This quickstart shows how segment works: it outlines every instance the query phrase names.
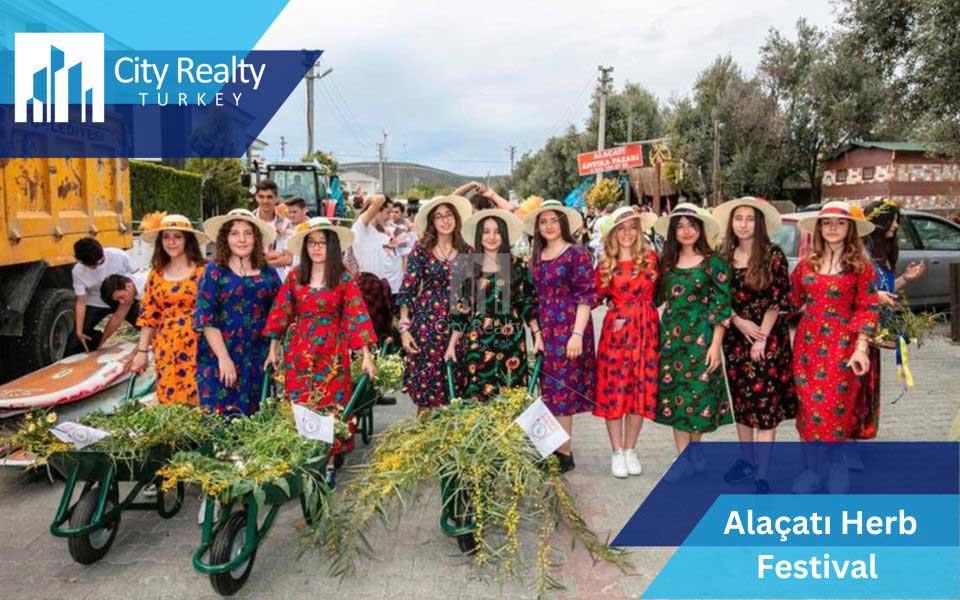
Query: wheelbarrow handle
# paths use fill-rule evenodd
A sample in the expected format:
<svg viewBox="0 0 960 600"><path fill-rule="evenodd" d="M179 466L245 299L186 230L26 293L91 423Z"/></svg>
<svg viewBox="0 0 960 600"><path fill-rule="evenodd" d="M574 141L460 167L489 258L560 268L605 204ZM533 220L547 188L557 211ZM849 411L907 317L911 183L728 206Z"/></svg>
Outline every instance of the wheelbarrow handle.
<svg viewBox="0 0 960 600"><path fill-rule="evenodd" d="M541 352L537 352L535 362L531 368L530 379L528 387L528 393L532 396L538 384L541 373L544 360L544 354Z"/></svg>
<svg viewBox="0 0 960 600"><path fill-rule="evenodd" d="M267 364L264 370L263 381L262 380L261 393L260 404L264 404L268 397L270 383L273 370L272 364Z"/></svg>
<svg viewBox="0 0 960 600"><path fill-rule="evenodd" d="M455 398L456 394L454 382L454 364L452 360L448 360L445 362L449 399L451 400Z"/></svg>
<svg viewBox="0 0 960 600"><path fill-rule="evenodd" d="M346 420L350 418L355 410L360 398L364 393L366 386L370 385L371 379L369 373L364 372L356 382L354 386L353 392L348 402L344 408L342 416L343 420Z"/></svg>

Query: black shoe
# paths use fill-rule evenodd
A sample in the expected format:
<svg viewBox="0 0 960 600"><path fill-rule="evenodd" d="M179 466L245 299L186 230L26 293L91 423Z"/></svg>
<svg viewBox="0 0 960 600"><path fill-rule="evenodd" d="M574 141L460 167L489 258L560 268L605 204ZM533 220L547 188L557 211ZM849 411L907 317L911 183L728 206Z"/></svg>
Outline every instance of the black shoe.
<svg viewBox="0 0 960 600"><path fill-rule="evenodd" d="M736 463L730 468L724 476L724 481L729 484L738 483L745 481L752 478L754 474L754 466L745 460L739 458Z"/></svg>
<svg viewBox="0 0 960 600"><path fill-rule="evenodd" d="M575 468L574 458L572 454L565 454L558 451L553 452L557 456L559 463L559 470L560 474L562 474L572 470Z"/></svg>
<svg viewBox="0 0 960 600"><path fill-rule="evenodd" d="M376 405L385 405L387 406L392 405L396 405L397 401L396 397L392 396L380 396L377 400Z"/></svg>
<svg viewBox="0 0 960 600"><path fill-rule="evenodd" d="M327 487L332 491L336 489L336 470L331 467L327 467L324 480Z"/></svg>
<svg viewBox="0 0 960 600"><path fill-rule="evenodd" d="M770 494L770 487L768 481L765 479L758 479L754 482L755 492L757 494Z"/></svg>

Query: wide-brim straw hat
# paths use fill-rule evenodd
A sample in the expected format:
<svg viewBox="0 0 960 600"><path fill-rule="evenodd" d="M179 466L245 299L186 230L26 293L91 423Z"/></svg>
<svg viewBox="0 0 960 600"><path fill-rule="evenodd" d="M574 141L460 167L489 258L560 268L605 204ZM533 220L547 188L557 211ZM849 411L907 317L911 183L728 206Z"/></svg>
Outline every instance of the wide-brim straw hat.
<svg viewBox="0 0 960 600"><path fill-rule="evenodd" d="M875 225L868 221L860 207L844 201L830 201L821 207L819 211L814 215L802 218L797 222L797 226L802 230L813 235L818 220L826 218L842 218L850 220L855 224L858 236L863 237L868 235L874 231Z"/></svg>
<svg viewBox="0 0 960 600"><path fill-rule="evenodd" d="M717 220L722 232L726 233L728 226L729 220L736 209L742 206L750 206L760 211L764 219L767 232L772 234L779 230L782 225L782 220L779 212L774 206L764 199L750 196L746 196L724 202L712 210L713 217Z"/></svg>
<svg viewBox="0 0 960 600"><path fill-rule="evenodd" d="M154 225L141 222L141 226L142 232L139 238L144 242L150 244L154 244L164 230L170 230L193 234L201 245L210 243L210 239L205 233L194 228L190 220L186 216L178 214L172 214L170 215L165 215Z"/></svg>
<svg viewBox="0 0 960 600"><path fill-rule="evenodd" d="M600 230L601 238L604 239L619 225L629 220L638 220L641 233L646 233L652 229L657 218L653 213L645 212L641 212L634 207L627 206L616 209L600 226Z"/></svg>
<svg viewBox="0 0 960 600"><path fill-rule="evenodd" d="M700 220L704 227L704 232L706 235L706 241L711 245L715 244L721 235L720 226L716 219L707 210L690 203L679 203L668 215L658 218L654 224L654 229L656 233L664 237L667 237L671 220L675 218L683 217L694 218Z"/></svg>
<svg viewBox="0 0 960 600"><path fill-rule="evenodd" d="M523 222L513 213L504 209L485 209L474 213L463 223L462 235L467 244L472 246L475 241L476 232L479 225L483 220L489 217L494 217L502 219L506 224L508 235L508 242L511 246L519 240L523 232ZM479 251L480 247L475 249Z"/></svg>
<svg viewBox="0 0 960 600"><path fill-rule="evenodd" d="M301 223L295 228L293 233L286 243L286 247L294 256L298 256L301 252L304 241L311 233L318 231L329 231L336 234L342 251L344 251L351 246L354 240L354 235L352 231L346 227L335 225L325 217L314 217Z"/></svg>
<svg viewBox="0 0 960 600"><path fill-rule="evenodd" d="M273 227L268 223L257 217L249 210L237 208L230 211L226 214L213 217L206 220L203 225L204 231L211 240L216 240L220 230L226 223L236 220L240 220L248 222L260 230L263 241L263 246L266 248L272 244L276 237L276 233Z"/></svg>
<svg viewBox="0 0 960 600"><path fill-rule="evenodd" d="M542 202L538 208L525 215L523 221L525 234L535 236L537 219L540 214L547 211L552 211L562 213L566 216L570 227L570 233L574 234L583 227L583 218L577 210L573 208L565 206L559 201L554 199L549 199Z"/></svg>
<svg viewBox="0 0 960 600"><path fill-rule="evenodd" d="M469 218L473 211L470 201L461 196L455 195L447 195L434 197L420 207L414 219L414 232L418 237L422 237L426 230L429 216L432 210L438 206L444 204L450 205L452 209L458 213L461 226Z"/></svg>

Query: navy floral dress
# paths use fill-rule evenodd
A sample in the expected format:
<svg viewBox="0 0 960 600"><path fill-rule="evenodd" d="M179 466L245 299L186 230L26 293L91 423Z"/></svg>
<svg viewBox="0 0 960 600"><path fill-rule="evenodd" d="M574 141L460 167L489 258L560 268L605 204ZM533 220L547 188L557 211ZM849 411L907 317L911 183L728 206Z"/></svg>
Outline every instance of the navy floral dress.
<svg viewBox="0 0 960 600"><path fill-rule="evenodd" d="M227 389L219 382L219 363L204 335L201 334L197 354L197 380L200 405L222 414L240 413L250 415L258 410L262 388L263 368L269 348L269 338L262 333L270 310L281 284L278 274L272 267L264 267L256 276L239 276L229 268L210 263L206 268L199 284L196 310L194 314L194 328L201 332L206 326L220 330L229 354L236 367L237 380L233 387Z"/></svg>

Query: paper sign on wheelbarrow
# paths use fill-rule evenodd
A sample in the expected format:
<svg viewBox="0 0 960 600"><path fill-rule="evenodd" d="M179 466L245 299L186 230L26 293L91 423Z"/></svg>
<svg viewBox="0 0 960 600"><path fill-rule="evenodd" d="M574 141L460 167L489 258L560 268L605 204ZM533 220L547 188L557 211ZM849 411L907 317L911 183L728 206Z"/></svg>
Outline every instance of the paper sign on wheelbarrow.
<svg viewBox="0 0 960 600"><path fill-rule="evenodd" d="M541 399L537 399L522 413L514 421L526 434L536 448L544 458L548 457L558 448L567 442L570 437Z"/></svg>
<svg viewBox="0 0 960 600"><path fill-rule="evenodd" d="M334 442L334 418L329 415L322 415L317 413L302 405L294 403L292 405L295 422L299 434L303 437L324 442L331 444Z"/></svg>
<svg viewBox="0 0 960 600"><path fill-rule="evenodd" d="M72 422L62 422L50 429L50 432L61 441L71 444L78 450L95 443L109 436L109 432L95 428Z"/></svg>

